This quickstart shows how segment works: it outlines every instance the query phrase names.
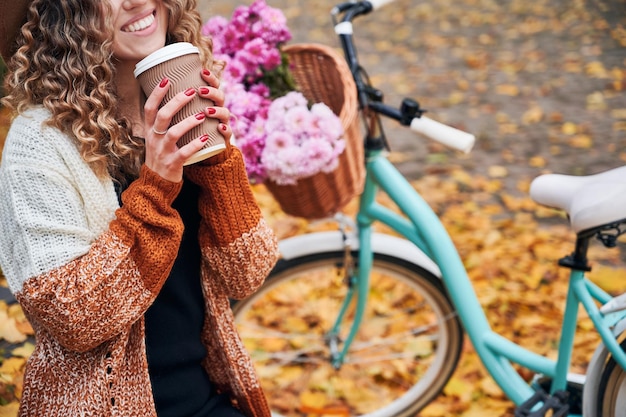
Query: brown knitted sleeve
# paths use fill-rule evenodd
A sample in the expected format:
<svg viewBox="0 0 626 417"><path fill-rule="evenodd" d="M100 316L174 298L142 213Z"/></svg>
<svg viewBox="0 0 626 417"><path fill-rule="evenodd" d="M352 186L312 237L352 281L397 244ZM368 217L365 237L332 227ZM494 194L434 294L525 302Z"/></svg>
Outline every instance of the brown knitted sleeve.
<svg viewBox="0 0 626 417"><path fill-rule="evenodd" d="M111 222L109 229L95 240L86 254L68 263L26 281L17 297L31 319L43 326L68 350L87 351L125 331L142 316L156 296L168 275L177 254L183 231L183 224L178 214L171 206L183 183L170 183L144 166L138 179L122 194L123 207L116 211L117 218Z"/></svg>
<svg viewBox="0 0 626 417"><path fill-rule="evenodd" d="M234 146L227 159L215 165L198 165L188 167L186 174L188 178L200 185L202 190L199 201L199 209L202 219L199 234L199 239L204 259L205 279L217 279L222 283L224 290L229 297L238 299L248 296L260 286L278 258L277 240L273 232L262 218L261 212L252 192L245 169L241 152Z"/></svg>
<svg viewBox="0 0 626 417"><path fill-rule="evenodd" d="M182 237L184 226L179 214L171 205L179 193L182 187L182 183L173 183L164 179L144 165L141 171L139 179L131 184L122 195L123 206L116 212L117 220L111 224L111 230L124 241L131 245L131 251L130 255L136 264L146 288L156 295L167 277L175 260Z"/></svg>

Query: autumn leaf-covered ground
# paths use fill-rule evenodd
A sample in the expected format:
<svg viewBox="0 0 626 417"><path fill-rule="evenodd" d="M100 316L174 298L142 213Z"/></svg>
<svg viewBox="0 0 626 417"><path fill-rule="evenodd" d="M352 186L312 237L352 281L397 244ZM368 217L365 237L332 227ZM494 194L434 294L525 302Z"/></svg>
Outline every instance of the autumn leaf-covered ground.
<svg viewBox="0 0 626 417"><path fill-rule="evenodd" d="M372 78L385 92L388 103L397 103L406 95L417 99L430 111L429 116L474 133L478 144L470 155L460 155L389 124L392 159L440 215L461 254L479 298L495 331L537 352L554 356L568 273L556 266L556 260L572 251L573 236L562 213L539 207L526 196L531 179L544 172L587 174L625 164L626 152L626 6L622 0L437 0L430 1L400 0L359 21L355 29L362 59ZM458 368L441 396L419 414L423 417L442 416L512 416L512 406L484 370L468 342ZM15 416L25 359L32 350L30 327L4 287L0 292L0 321L0 345L6 358L0 365L0 416ZM319 42L337 47L328 13L334 1L267 0L270 5L283 9L294 33L294 42ZM594 266L590 278L616 294L626 290L623 248L607 250L595 243L589 254ZM254 189L268 220L282 238L322 227L284 215L262 185ZM587 318L581 314L572 371L582 373L598 341ZM237 1L199 0L204 17L216 14L229 15ZM0 110L0 149L4 140L8 121L6 112Z"/></svg>

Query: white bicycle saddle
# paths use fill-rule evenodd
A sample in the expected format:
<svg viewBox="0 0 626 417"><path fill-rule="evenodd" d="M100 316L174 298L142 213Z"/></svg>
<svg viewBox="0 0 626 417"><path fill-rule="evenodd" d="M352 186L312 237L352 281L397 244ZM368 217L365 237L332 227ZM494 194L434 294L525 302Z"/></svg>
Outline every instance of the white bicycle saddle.
<svg viewBox="0 0 626 417"><path fill-rule="evenodd" d="M584 176L577 176L557 174L548 174L537 177L531 184L530 191L531 198L537 203L566 211L573 229L576 233L585 230L620 220L626 218L626 165L600 173Z"/></svg>

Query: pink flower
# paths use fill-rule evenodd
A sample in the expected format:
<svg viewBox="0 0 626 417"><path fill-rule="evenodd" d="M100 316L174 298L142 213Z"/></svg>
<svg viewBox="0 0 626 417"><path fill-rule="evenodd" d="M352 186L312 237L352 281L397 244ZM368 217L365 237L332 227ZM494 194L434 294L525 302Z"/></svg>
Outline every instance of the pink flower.
<svg viewBox="0 0 626 417"><path fill-rule="evenodd" d="M241 62L236 60L230 60L225 68L225 72L224 76L231 80L235 82L241 82L245 77L247 73L245 65Z"/></svg>
<svg viewBox="0 0 626 417"><path fill-rule="evenodd" d="M266 142L261 157L261 162L266 169L267 177L279 184L294 184L300 179L308 177L320 172L330 172L337 168L338 158L345 148L342 125L338 117L328 107L324 105L309 109L306 98L299 92L291 92L286 95L275 99L269 107L268 118L265 124Z"/></svg>
<svg viewBox="0 0 626 417"><path fill-rule="evenodd" d="M269 178L279 184L295 184L298 180L322 172L329 172L336 168L339 156L345 148L341 121L324 103L317 103L310 106L303 94L296 91L296 87L289 75L289 66L280 49L283 43L291 39L285 16L280 10L268 6L265 0L254 0L250 7L240 6L235 9L230 20L217 16L210 19L203 25L202 33L213 38L215 57L227 63L221 84L226 96L225 105L231 113L231 125L237 145L241 149L249 178L254 182L262 182Z"/></svg>
<svg viewBox="0 0 626 417"><path fill-rule="evenodd" d="M294 145L294 137L287 132L283 131L274 131L266 136L266 141L264 150L267 150L268 154L275 152L279 152L280 150L288 148Z"/></svg>
<svg viewBox="0 0 626 417"><path fill-rule="evenodd" d="M343 127L340 120L325 103L316 103L311 107L312 121L312 125L311 129L320 130L324 130L327 135L337 137L343 135Z"/></svg>
<svg viewBox="0 0 626 417"><path fill-rule="evenodd" d="M306 106L302 106L300 107L293 107L287 110L284 115L285 123L285 129L297 135L306 135L311 129L311 123L312 119L311 114Z"/></svg>
<svg viewBox="0 0 626 417"><path fill-rule="evenodd" d="M282 57L280 53L277 49L269 49L265 51L262 65L263 69L267 71L271 71L275 69L281 65L282 61Z"/></svg>
<svg viewBox="0 0 626 417"><path fill-rule="evenodd" d="M267 7L261 7L258 11L259 20L252 25L252 31L258 35L263 36L265 40L271 43L278 43L285 42L291 39L291 35L287 27L287 22L285 16L280 10ZM265 1L257 3L261 3L265 4Z"/></svg>
<svg viewBox="0 0 626 417"><path fill-rule="evenodd" d="M228 20L221 16L214 16L207 21L203 26L201 30L202 35L212 37L215 42L215 38L219 38L228 25Z"/></svg>
<svg viewBox="0 0 626 417"><path fill-rule="evenodd" d="M272 105L269 110L269 117L277 119L284 116L284 115L290 108L306 106L307 102L306 98L300 93L295 91L292 91L283 96L278 98L273 101Z"/></svg>
<svg viewBox="0 0 626 417"><path fill-rule="evenodd" d="M263 83L256 83L250 87L249 91L262 97L268 98L270 95L270 90L268 86Z"/></svg>

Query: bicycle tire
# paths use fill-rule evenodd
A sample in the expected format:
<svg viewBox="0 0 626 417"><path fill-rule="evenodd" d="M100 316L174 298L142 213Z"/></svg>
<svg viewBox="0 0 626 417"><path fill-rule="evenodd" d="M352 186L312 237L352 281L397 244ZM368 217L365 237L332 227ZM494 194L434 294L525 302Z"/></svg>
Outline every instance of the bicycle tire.
<svg viewBox="0 0 626 417"><path fill-rule="evenodd" d="M239 332L251 354L273 413L288 416L311 414L357 415L372 417L400 416L411 417L438 396L456 368L463 345L463 330L440 279L417 265L393 256L375 254L367 309L360 330L349 351L344 365L335 371L328 358L330 354L324 338L332 326L347 286L334 281L342 267L344 254L340 252L326 252L279 261L263 286L250 298L234 303L233 308Z"/></svg>
<svg viewBox="0 0 626 417"><path fill-rule="evenodd" d="M601 376L598 388L597 409L598 407L597 415L604 417L626 417L626 372L615 360L612 356L609 356ZM626 339L620 343L622 350L626 350Z"/></svg>

